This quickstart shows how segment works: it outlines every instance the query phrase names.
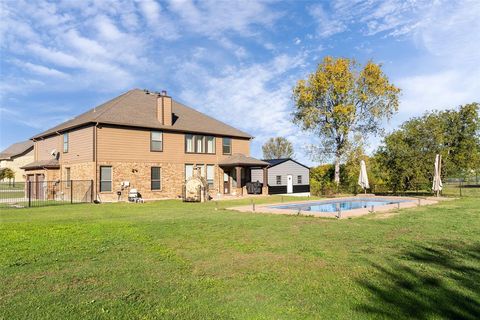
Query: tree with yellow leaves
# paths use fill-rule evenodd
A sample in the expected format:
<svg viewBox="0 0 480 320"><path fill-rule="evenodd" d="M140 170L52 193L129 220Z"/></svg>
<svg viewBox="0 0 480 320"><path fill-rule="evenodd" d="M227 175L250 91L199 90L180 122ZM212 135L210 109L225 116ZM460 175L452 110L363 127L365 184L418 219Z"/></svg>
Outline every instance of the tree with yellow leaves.
<svg viewBox="0 0 480 320"><path fill-rule="evenodd" d="M400 89L392 84L382 70L381 66L369 60L361 69L359 64L353 60L346 58L325 57L316 70L305 79L299 80L293 90L293 96L295 104L294 121L304 130L314 132L320 139L320 145L316 149L335 161L335 171L334 180L337 186L340 182L340 163L351 145L354 136L360 135L364 138L369 135L378 133L382 131L381 124L384 119L389 119L398 110Z"/></svg>

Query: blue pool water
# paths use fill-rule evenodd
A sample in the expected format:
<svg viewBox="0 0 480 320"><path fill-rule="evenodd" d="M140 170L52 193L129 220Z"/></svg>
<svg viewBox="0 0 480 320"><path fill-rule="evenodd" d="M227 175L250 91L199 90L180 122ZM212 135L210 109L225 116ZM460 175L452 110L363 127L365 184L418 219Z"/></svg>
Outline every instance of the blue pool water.
<svg viewBox="0 0 480 320"><path fill-rule="evenodd" d="M331 212L346 211L354 209L364 208L368 208L386 205L414 201L410 199L395 199L373 198L349 198L347 199L342 199L326 201L311 202L305 203L297 203L284 205L280 205L268 206L271 208L280 209L299 210L304 211L327 212Z"/></svg>

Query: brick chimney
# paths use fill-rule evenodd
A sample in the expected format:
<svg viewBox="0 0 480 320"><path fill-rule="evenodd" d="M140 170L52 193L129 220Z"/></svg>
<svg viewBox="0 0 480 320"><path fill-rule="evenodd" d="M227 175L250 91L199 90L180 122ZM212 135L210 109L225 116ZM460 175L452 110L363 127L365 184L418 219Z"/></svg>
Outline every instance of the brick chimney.
<svg viewBox="0 0 480 320"><path fill-rule="evenodd" d="M171 126L173 122L172 105L172 97L168 96L166 91L162 91L157 97L157 118L160 123L164 125Z"/></svg>

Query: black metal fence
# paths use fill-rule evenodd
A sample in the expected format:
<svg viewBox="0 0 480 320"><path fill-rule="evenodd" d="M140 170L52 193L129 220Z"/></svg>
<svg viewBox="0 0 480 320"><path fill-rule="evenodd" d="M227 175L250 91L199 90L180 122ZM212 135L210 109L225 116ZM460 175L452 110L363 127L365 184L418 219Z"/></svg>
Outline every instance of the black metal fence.
<svg viewBox="0 0 480 320"><path fill-rule="evenodd" d="M77 180L59 181L37 181L17 182L13 184L8 182L0 182L0 208L5 207L38 207L42 206L55 205L79 203L89 203L93 201L93 180Z"/></svg>
<svg viewBox="0 0 480 320"><path fill-rule="evenodd" d="M396 188L393 186L386 184L371 184L369 189L365 192L377 195L387 195L410 196L433 196L432 186L430 182L425 183L418 183L412 184L407 188ZM455 180L451 179L443 183L443 187L440 194L445 197L476 197L480 198L480 183L473 181ZM358 185L350 186L341 186L337 188L330 184L328 187L322 187L318 188L311 193L314 195L330 195L342 193L349 194L360 194L364 192Z"/></svg>

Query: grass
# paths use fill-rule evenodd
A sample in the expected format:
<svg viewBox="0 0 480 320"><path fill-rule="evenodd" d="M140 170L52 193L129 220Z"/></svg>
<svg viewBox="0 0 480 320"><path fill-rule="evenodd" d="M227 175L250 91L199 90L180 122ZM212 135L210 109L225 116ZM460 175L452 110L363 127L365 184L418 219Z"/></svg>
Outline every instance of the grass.
<svg viewBox="0 0 480 320"><path fill-rule="evenodd" d="M249 200L219 202L220 210L215 210L215 203L182 203L174 200L142 204L71 205L26 209L0 209L0 319L319 319L445 319L476 319L480 313L480 200L473 198L465 198L427 207L401 210L400 214L386 218L380 214L349 220L332 220L295 216L242 213L224 210L228 206L248 204ZM277 197L255 202L279 201Z"/></svg>

